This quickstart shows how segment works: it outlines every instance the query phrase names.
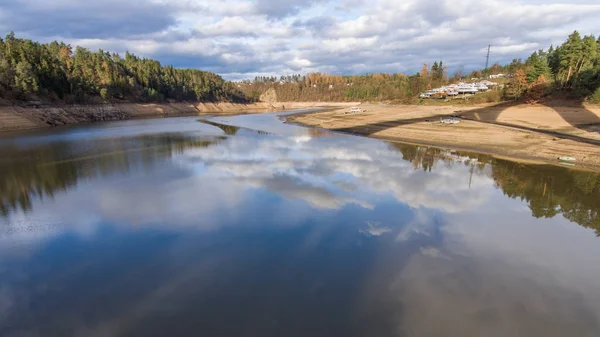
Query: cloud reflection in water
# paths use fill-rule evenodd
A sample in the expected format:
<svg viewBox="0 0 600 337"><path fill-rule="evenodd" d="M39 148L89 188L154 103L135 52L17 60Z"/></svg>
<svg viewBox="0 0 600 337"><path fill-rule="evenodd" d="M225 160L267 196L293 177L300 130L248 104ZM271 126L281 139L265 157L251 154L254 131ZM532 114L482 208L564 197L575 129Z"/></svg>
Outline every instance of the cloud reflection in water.
<svg viewBox="0 0 600 337"><path fill-rule="evenodd" d="M174 326L180 334L198 333L199 326L208 335L312 335L451 336L512 335L521 330L532 336L593 335L599 331L600 271L593 259L600 251L592 231L569 223L562 216L535 219L531 212L547 212L545 195L537 194L539 183L521 172L516 179L507 173L523 170L522 166L481 156L467 157L452 152L342 136L282 125L282 133L269 134L243 129L224 129L222 137L139 136L113 139L111 145L95 151L92 143L87 157L64 156L81 144L62 143L43 152L50 170L40 170L24 161L2 168L12 180L2 182L6 216L0 219L0 330L15 334L37 330L88 335L167 335ZM528 167L542 177L560 177L552 168ZM584 197L573 197L582 211L596 212ZM508 198L514 193L524 195L523 200ZM237 324L214 323L224 318ZM11 200L26 200L24 208ZM592 227L595 217L581 224ZM66 172L70 175L52 176L54 172ZM39 309L28 313L33 302ZM589 182L594 176L576 178Z"/></svg>

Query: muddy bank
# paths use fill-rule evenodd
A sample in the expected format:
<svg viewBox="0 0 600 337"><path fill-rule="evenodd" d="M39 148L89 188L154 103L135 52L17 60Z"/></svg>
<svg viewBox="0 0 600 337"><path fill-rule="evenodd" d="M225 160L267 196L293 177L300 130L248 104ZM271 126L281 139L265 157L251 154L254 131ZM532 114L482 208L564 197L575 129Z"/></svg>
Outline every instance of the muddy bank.
<svg viewBox="0 0 600 337"><path fill-rule="evenodd" d="M8 131L32 129L61 125L102 121L120 120L136 118L167 117L214 113L224 114L255 113L283 110L333 106L347 106L353 103L321 103L317 102L287 103L261 103L248 104L224 103L172 103L150 104L129 103L86 105L75 105L55 106L36 104L29 104L6 106L0 106L0 131Z"/></svg>
<svg viewBox="0 0 600 337"><path fill-rule="evenodd" d="M556 107L521 105L509 106L457 107L374 105L361 105L365 112L349 113L347 109L343 109L290 116L290 122L376 138L467 150L486 153L506 158L558 164L558 157L565 156L576 157L576 166L600 170L600 109L592 107ZM441 124L439 119L452 115L461 116L459 124L450 125Z"/></svg>

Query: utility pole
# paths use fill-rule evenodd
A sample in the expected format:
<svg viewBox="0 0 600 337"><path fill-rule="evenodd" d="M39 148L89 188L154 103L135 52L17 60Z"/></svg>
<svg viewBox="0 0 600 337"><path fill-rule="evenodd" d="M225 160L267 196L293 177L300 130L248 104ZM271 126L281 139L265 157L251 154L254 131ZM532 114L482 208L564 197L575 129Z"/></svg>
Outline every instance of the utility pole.
<svg viewBox="0 0 600 337"><path fill-rule="evenodd" d="M471 188L472 180L473 173L474 169L474 165L472 164L471 164L470 171L469 185L469 189Z"/></svg>
<svg viewBox="0 0 600 337"><path fill-rule="evenodd" d="M487 70L489 65L489 61L490 53L491 45L488 45L488 47L486 59L485 70Z"/></svg>

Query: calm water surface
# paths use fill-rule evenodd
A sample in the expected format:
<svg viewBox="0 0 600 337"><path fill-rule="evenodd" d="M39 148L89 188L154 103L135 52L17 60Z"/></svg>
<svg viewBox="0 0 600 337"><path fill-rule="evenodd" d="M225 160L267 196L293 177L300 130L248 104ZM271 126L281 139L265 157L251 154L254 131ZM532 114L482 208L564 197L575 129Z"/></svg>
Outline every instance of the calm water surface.
<svg viewBox="0 0 600 337"><path fill-rule="evenodd" d="M283 124L275 114L212 118L203 124L196 117L117 122L40 131L0 137L0 336L503 336L600 336L600 175L556 167L519 164L479 155L390 143Z"/></svg>

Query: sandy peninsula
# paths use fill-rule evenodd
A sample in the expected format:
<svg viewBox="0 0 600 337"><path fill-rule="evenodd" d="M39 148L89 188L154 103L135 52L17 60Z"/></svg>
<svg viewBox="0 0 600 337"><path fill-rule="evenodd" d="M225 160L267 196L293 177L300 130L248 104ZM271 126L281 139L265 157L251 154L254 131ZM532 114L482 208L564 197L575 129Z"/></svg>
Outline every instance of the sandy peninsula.
<svg viewBox="0 0 600 337"><path fill-rule="evenodd" d="M368 104L360 105L362 112L351 112L346 108L290 116L288 122L376 138L480 152L506 158L558 164L558 157L576 157L576 166L600 170L600 108L581 104L549 104L545 105L507 104L467 107L461 106L439 106ZM450 118L455 115L459 122L455 124L440 123L441 119Z"/></svg>

